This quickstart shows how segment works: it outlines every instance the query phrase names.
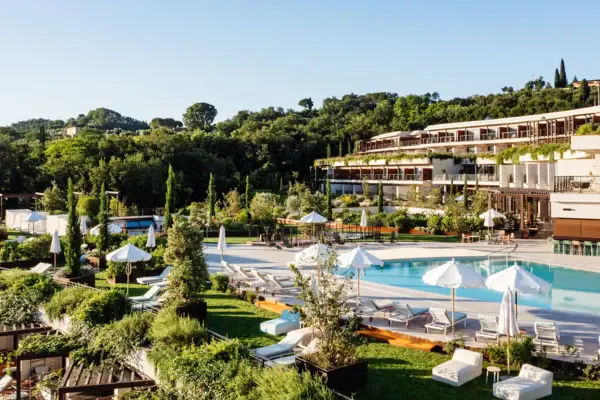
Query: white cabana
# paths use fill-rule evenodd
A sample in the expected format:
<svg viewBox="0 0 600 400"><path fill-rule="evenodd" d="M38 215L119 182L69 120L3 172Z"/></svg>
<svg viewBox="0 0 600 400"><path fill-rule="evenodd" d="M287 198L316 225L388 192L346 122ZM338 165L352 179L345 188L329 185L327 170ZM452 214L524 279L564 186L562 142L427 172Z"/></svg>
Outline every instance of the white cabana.
<svg viewBox="0 0 600 400"><path fill-rule="evenodd" d="M28 227L27 231L35 233L36 232L35 227L35 223L39 221L43 221L46 220L46 216L34 211L33 211L25 217L24 222L26 222ZM29 229L29 224L33 224L32 229Z"/></svg>
<svg viewBox="0 0 600 400"><path fill-rule="evenodd" d="M140 249L129 243L128 244L106 255L106 260L114 262L122 262L127 263L126 267L127 283L127 294L128 292L129 280L132 270L131 264L137 262L148 261L153 257L148 253Z"/></svg>
<svg viewBox="0 0 600 400"><path fill-rule="evenodd" d="M552 286L546 281L532 274L514 263L514 265L501 271L489 276L486 280L486 285L489 289L500 292L504 292L508 289L515 294L514 300L515 302L515 315L517 315L518 308L518 294L533 295L539 294L544 295L548 294Z"/></svg>
<svg viewBox="0 0 600 400"><path fill-rule="evenodd" d="M56 215L48 215L46 222L46 232L51 233L57 231L59 236L63 236L66 235L67 228L68 224L68 214L60 214Z"/></svg>
<svg viewBox="0 0 600 400"><path fill-rule="evenodd" d="M52 235L51 246L50 244L50 248L49 252L54 254L54 268L56 268L56 256L62 251L60 243L59 235L57 230L55 230Z"/></svg>
<svg viewBox="0 0 600 400"><path fill-rule="evenodd" d="M122 231L121 227L115 224L109 222L108 226L108 230L109 234L117 234L122 232ZM100 225L97 225L90 230L90 233L95 236L99 235Z"/></svg>
<svg viewBox="0 0 600 400"><path fill-rule="evenodd" d="M157 247L156 246L155 233L153 225L150 225L149 229L148 230L148 236L146 244L146 247L151 248Z"/></svg>
<svg viewBox="0 0 600 400"><path fill-rule="evenodd" d="M422 278L423 282L429 285L450 288L452 293L452 335L454 338L455 299L455 290L458 288L475 288L484 286L485 280L483 276L477 272L463 264L456 262L454 258L452 260L430 270L425 273Z"/></svg>
<svg viewBox="0 0 600 400"><path fill-rule="evenodd" d="M221 260L223 260L224 251L225 251L227 247L226 238L226 232L224 226L222 225L219 230L219 236L218 241L217 248L220 252L221 256Z"/></svg>
<svg viewBox="0 0 600 400"><path fill-rule="evenodd" d="M314 237L315 224L323 224L327 222L327 218L314 211L307 215L306 215L300 219L300 222L312 225L312 237Z"/></svg>
<svg viewBox="0 0 600 400"><path fill-rule="evenodd" d="M368 252L364 250L359 246L351 251L338 256L337 263L339 267L346 268L352 268L357 270L357 307L360 303L360 274L361 270L374 266L383 266L383 261L382 261Z"/></svg>
<svg viewBox="0 0 600 400"><path fill-rule="evenodd" d="M503 334L507 336L507 369L509 375L510 373L510 338L519 334L519 330L513 301L512 292L511 290L506 290L502 300L499 314L498 327L498 332L501 336Z"/></svg>

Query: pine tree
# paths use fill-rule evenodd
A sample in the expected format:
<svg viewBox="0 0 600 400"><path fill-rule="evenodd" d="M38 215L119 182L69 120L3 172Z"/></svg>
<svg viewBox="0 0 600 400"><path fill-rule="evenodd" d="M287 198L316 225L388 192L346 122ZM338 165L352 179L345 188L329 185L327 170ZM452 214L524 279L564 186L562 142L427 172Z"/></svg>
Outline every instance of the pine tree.
<svg viewBox="0 0 600 400"><path fill-rule="evenodd" d="M214 178L212 173L210 173L209 179L209 183L207 191L207 201L209 208L209 217L211 218L215 216L215 191Z"/></svg>
<svg viewBox="0 0 600 400"><path fill-rule="evenodd" d="M45 146L46 140L46 135L45 128L43 125L39 127L38 141L39 140L43 148Z"/></svg>
<svg viewBox="0 0 600 400"><path fill-rule="evenodd" d="M339 141L338 146L338 156L341 157L343 156L343 154L342 141Z"/></svg>
<svg viewBox="0 0 600 400"><path fill-rule="evenodd" d="M79 220L76 209L77 203L74 192L71 177L68 181L67 207L68 211L67 234L67 239L64 252L65 260L65 272L68 277L76 277L79 275L82 238L80 229Z"/></svg>
<svg viewBox="0 0 600 400"><path fill-rule="evenodd" d="M347 153L349 156L352 152L351 143L350 141L347 141Z"/></svg>
<svg viewBox="0 0 600 400"><path fill-rule="evenodd" d="M173 211L174 213L174 205L175 201L174 196L174 187L175 175L171 165L169 165L168 171L168 175L166 183L167 188L166 192L165 211L164 227L165 231L171 226L173 221L172 216Z"/></svg>
<svg viewBox="0 0 600 400"><path fill-rule="evenodd" d="M326 178L326 217L329 221L333 219L332 203L332 196L331 185L328 175Z"/></svg>
<svg viewBox="0 0 600 400"><path fill-rule="evenodd" d="M378 213L383 213L383 205L384 201L383 190L383 186L381 181L379 181L378 190Z"/></svg>
<svg viewBox="0 0 600 400"><path fill-rule="evenodd" d="M580 85L578 89L578 93L580 102L583 104L586 102L590 95L591 90L590 89L588 82L586 79L582 79L580 83Z"/></svg>
<svg viewBox="0 0 600 400"><path fill-rule="evenodd" d="M464 206L465 210L468 210L468 191L467 178L467 174L465 174L464 184L463 189L463 198Z"/></svg>
<svg viewBox="0 0 600 400"><path fill-rule="evenodd" d="M567 78L565 66L564 61L565 60L561 59L560 68L560 78L561 86L559 86L563 88L567 87L568 83L568 78Z"/></svg>
<svg viewBox="0 0 600 400"><path fill-rule="evenodd" d="M245 195L245 207L249 212L250 206L250 185L249 176L246 176Z"/></svg>
<svg viewBox="0 0 600 400"><path fill-rule="evenodd" d="M560 88L562 84L562 83L558 69L558 68L555 69L554 80L554 87L556 88Z"/></svg>
<svg viewBox="0 0 600 400"><path fill-rule="evenodd" d="M326 158L331 158L331 149L330 144L328 144L326 150Z"/></svg>
<svg viewBox="0 0 600 400"><path fill-rule="evenodd" d="M104 183L102 183L100 193L100 204L98 218L99 226L99 230L96 244L98 248L102 253L108 249L108 241L109 237L108 228L108 206Z"/></svg>

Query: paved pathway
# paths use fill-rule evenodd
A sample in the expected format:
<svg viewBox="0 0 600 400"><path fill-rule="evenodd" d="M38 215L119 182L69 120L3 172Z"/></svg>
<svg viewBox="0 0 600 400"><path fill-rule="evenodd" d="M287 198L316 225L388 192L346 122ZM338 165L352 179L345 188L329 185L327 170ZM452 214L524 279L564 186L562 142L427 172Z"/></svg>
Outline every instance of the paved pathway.
<svg viewBox="0 0 600 400"><path fill-rule="evenodd" d="M600 273L600 257L591 257L560 255L554 255L550 246L546 241L518 241L516 249L505 246L481 244L433 243L408 243L362 245L382 260L466 257L484 257L491 253L491 257L511 258L591 271ZM600 315L582 314L571 312L547 310L524 306L519 306L519 325L533 336L533 321L538 320L551 320L557 323L561 336L561 345L574 344L581 349L582 359L589 361L598 355L600 328ZM278 275L292 275L286 264L294 259L294 254L299 249L282 249L258 247L243 245L230 245L226 252L226 261L247 268L254 268ZM394 300L407 302L414 307L441 307L451 310L451 300L448 296L371 282L361 281L361 296L368 297L382 304ZM474 331L480 328L477 319L478 314L498 314L500 304L456 297L456 309L467 313L469 318L466 328L458 328L455 335L462 335L470 346L484 346L474 341ZM407 331L403 325L393 326L391 330L439 341L444 341L450 339L442 334L426 334L420 321L415 321ZM211 272L217 271L220 258L215 245L207 244L205 250ZM376 316L371 325L389 329L387 322ZM297 300L289 296L277 296L278 300L292 303ZM340 253L353 247L347 245L339 248Z"/></svg>

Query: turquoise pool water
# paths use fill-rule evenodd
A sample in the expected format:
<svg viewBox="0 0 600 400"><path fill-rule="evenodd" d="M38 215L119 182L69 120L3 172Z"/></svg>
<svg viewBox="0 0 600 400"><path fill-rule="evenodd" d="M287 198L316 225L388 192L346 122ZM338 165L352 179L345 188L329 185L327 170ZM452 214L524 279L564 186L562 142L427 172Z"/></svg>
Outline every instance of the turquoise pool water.
<svg viewBox="0 0 600 400"><path fill-rule="evenodd" d="M600 313L600 273L582 271L536 263L508 259L508 266L512 265L516 262L521 267L552 284L552 289L547 296L519 296L519 304L550 310L559 310L582 313ZM441 259L390 261L386 262L383 267L374 267L364 270L361 280L379 283L421 291L427 293L450 294L450 289L426 285L422 280L422 276L429 270L448 261L445 257ZM469 266L485 276L498 272L506 268L505 260L492 260L488 267L486 259L465 258L456 260ZM502 294L485 288L462 289L456 290L457 296L479 301L494 302L500 303Z"/></svg>

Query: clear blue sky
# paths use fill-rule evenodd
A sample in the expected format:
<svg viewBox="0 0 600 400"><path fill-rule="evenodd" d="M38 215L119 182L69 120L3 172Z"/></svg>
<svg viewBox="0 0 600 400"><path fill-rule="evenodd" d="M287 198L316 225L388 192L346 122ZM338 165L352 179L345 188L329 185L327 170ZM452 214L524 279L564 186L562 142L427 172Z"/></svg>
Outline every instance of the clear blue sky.
<svg viewBox="0 0 600 400"><path fill-rule="evenodd" d="M174 0L54 1L0 0L0 125L35 117L63 119L104 106L146 121L158 116L180 118L189 105L202 100L218 107L218 121L232 116L240 109L256 110L270 105L294 108L300 98L311 96L318 106L325 97L379 91L406 94L438 91L443 98L497 92L504 85L520 87L529 79L541 75L551 82L561 57L565 59L568 77L600 78L600 1L528 1L434 0L425 1L303 0L215 0L210 2Z"/></svg>

